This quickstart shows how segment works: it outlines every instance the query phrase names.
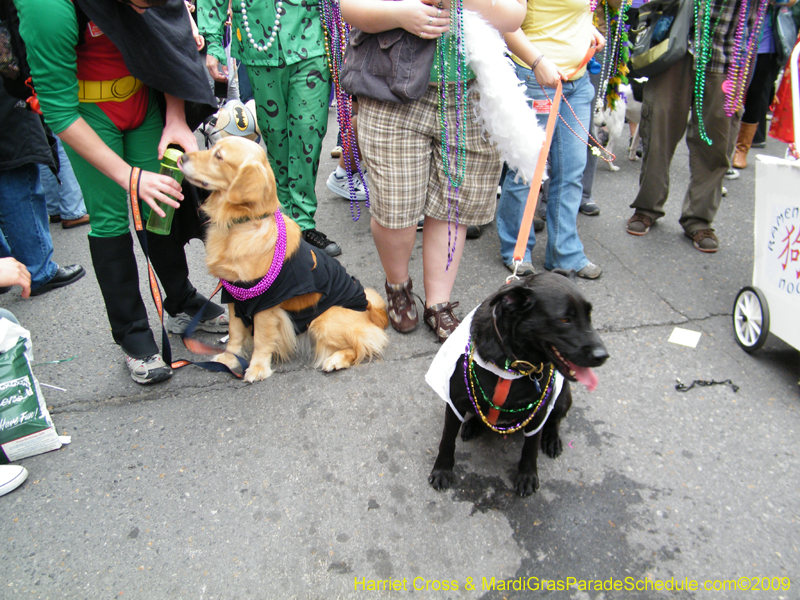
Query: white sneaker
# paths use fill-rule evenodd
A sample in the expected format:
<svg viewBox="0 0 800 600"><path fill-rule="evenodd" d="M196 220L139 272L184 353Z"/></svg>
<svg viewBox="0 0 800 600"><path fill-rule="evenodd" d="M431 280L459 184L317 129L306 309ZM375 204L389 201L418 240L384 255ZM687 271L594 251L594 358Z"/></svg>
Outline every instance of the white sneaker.
<svg viewBox="0 0 800 600"><path fill-rule="evenodd" d="M346 199L351 199L348 178L347 176L338 177L335 171L332 172L327 181L327 186L329 190ZM353 173L352 178L353 186L355 193L356 201L366 201L366 192L362 181L358 173Z"/></svg>
<svg viewBox="0 0 800 600"><path fill-rule="evenodd" d="M134 358L126 355L126 363L130 371L132 379L139 384L149 384L162 381L171 377L173 372L170 366L166 364L160 354L156 354L142 359Z"/></svg>
<svg viewBox="0 0 800 600"><path fill-rule="evenodd" d="M0 496L7 494L17 488L26 480L28 473L24 467L17 465L0 465Z"/></svg>

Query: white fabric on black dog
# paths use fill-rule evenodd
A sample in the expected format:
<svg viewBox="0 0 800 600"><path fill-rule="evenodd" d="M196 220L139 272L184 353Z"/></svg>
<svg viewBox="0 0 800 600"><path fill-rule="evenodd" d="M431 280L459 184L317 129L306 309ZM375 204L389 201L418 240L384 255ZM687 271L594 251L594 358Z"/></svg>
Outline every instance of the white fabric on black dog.
<svg viewBox="0 0 800 600"><path fill-rule="evenodd" d="M465 350L469 339L471 322L478 307L475 307L464 319L458 327L445 341L429 367L425 377L426 383L447 403L462 423L467 420L467 414L462 415L456 410L450 397L450 380L455 370L460 357L465 354ZM562 388L564 377L559 371L555 369L553 387L548 400L546 416L535 430L523 433L527 437L535 435L545 424L554 406ZM510 373L499 368L495 364L483 362L476 348L473 357L476 363L481 367L505 379L518 379L524 375Z"/></svg>

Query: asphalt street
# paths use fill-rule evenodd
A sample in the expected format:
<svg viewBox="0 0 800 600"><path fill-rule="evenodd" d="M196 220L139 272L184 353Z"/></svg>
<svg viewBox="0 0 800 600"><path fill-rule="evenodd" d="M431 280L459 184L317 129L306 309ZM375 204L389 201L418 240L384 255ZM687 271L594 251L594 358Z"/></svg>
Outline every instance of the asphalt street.
<svg viewBox="0 0 800 600"><path fill-rule="evenodd" d="M563 456L539 459L540 491L524 500L512 493L522 437L489 435L457 446L457 485L441 494L427 484L443 426L444 405L425 384L424 375L439 346L424 324L408 336L391 331L385 359L327 375L300 358L278 366L272 378L254 385L189 366L164 383L148 387L133 383L112 338L89 256L86 228L66 230L50 225L58 263L85 265L88 274L76 284L26 301L16 287L1 300L32 333L35 374L46 387L44 393L58 432L72 437L69 446L20 461L31 473L25 485L0 500L0 598L123 599L550 598L585 600L639 599L800 598L800 411L798 351L772 335L760 351L748 355L735 343L731 315L735 294L752 281L754 248L755 154L739 179L725 182L729 192L715 220L721 250L707 255L694 249L677 222L688 177L688 152L682 142L674 159L667 215L643 238L624 233L637 187L639 163L618 157L619 173L599 167L594 189L601 215L578 218L587 256L604 269L600 280L577 282L594 305L593 319L610 352L595 393L574 385L574 405L562 428ZM342 246L341 262L365 285L383 291L383 274L372 241L367 208L354 222L348 202L329 192L324 182L336 163L328 155L337 134L333 110L318 180L318 227ZM499 287L508 274L500 261L497 234L490 225L480 239L468 241L453 297L462 316ZM206 273L202 243L189 245L192 281L208 294L216 282ZM667 342L676 326L702 334L695 348ZM677 392L675 380L730 380L739 390L724 384ZM410 268L422 294L420 234ZM140 261L142 284L154 328L158 326ZM783 156L784 146L771 139L763 153ZM543 270L544 242L535 247L534 267ZM188 356L177 336L171 336L175 355Z"/></svg>

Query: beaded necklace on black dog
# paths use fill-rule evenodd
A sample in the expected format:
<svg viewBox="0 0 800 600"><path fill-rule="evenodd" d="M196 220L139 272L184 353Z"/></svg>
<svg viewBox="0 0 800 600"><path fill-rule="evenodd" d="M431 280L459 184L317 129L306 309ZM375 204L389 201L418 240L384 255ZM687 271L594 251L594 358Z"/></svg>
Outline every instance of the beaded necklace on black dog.
<svg viewBox="0 0 800 600"><path fill-rule="evenodd" d="M512 380L499 377L498 388L502 385L505 389L501 401L498 402L497 393L491 401L482 388L474 369L474 355L475 349L470 336L465 352L464 371L464 379L468 396L476 413L481 419L483 423L493 431L504 435L516 432L529 424L536 415L541 407L547 404L552 394L555 382L553 365L550 366L545 385L540 397L523 408L511 409L503 408L502 404L505 400ZM515 424L505 427L500 427L495 424L500 412L510 413L532 411ZM492 407L487 418L479 407L478 392L482 400ZM510 368L504 368L507 372L515 374L520 372ZM536 384L537 390L541 390L538 379L532 378Z"/></svg>

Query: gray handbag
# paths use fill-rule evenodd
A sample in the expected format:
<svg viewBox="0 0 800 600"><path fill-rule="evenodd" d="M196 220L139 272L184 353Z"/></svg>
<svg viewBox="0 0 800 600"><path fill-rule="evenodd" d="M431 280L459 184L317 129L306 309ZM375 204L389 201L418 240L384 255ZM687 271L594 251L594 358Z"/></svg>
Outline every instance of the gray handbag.
<svg viewBox="0 0 800 600"><path fill-rule="evenodd" d="M436 49L436 40L424 40L401 28L373 34L369 34L356 29L351 29L340 75L340 85L350 95L397 103L408 103L419 99L427 90Z"/></svg>
<svg viewBox="0 0 800 600"><path fill-rule="evenodd" d="M636 30L631 31L634 42L630 60L636 76L643 77L651 77L661 73L681 59L688 52L689 39L693 18L693 0L651 0L640 7L639 14L639 24Z"/></svg>

